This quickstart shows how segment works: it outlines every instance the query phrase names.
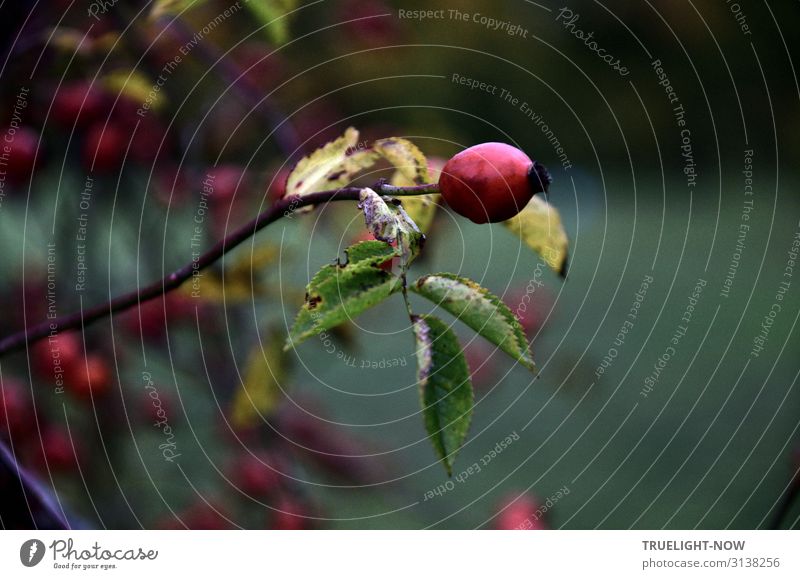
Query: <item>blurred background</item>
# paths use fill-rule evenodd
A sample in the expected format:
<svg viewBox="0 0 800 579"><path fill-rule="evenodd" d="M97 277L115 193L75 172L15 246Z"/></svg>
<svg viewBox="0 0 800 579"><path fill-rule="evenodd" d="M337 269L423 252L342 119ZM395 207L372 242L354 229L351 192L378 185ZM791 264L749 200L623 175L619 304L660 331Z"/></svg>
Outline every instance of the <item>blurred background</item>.
<svg viewBox="0 0 800 579"><path fill-rule="evenodd" d="M426 439L416 390L414 346L401 300L389 300L350 323L284 354L281 347L312 275L366 233L355 203L334 203L271 225L205 272L199 299L188 285L152 302L0 358L1 518L2 527L169 528L758 528L799 526L800 506L791 504L800 482L798 360L800 202L796 193L799 121L797 2L466 2L241 0L51 2L1 4L0 129L0 338L146 285L187 262L279 199L289 170L299 159L354 125L365 147L374 139L400 135L418 144L434 167L464 148L485 141L511 142L551 169L550 201L560 212L571 242L568 276L563 281L502 227L478 226L440 207L414 274L449 270L478 281L502 298L522 319L541 373L536 378L457 322L473 376L477 402L470 432L449 480ZM359 183L391 174L380 165Z"/></svg>

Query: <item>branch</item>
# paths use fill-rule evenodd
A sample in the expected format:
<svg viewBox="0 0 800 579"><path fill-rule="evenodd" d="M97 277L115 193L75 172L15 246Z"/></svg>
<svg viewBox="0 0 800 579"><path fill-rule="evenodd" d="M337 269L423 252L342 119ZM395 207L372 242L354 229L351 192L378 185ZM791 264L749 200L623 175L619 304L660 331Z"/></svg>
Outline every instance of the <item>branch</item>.
<svg viewBox="0 0 800 579"><path fill-rule="evenodd" d="M210 266L228 252L274 221L290 215L300 208L335 201L358 201L362 187L345 187L335 190L324 191L301 196L292 196L281 199L250 222L219 241L196 261L191 262L176 270L159 281L83 311L79 311L37 324L0 340L0 355L20 349L33 342L68 330L82 327L111 314L125 310L163 295L177 288L192 277L194 273ZM438 187L435 183L410 187L396 187L380 182L372 187L378 194L398 196L412 196L438 193Z"/></svg>

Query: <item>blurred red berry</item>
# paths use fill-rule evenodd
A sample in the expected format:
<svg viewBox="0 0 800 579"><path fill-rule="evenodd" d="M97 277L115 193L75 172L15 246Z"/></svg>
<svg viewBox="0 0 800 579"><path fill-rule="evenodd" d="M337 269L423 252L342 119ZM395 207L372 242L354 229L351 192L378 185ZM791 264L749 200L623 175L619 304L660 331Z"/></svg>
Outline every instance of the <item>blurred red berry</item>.
<svg viewBox="0 0 800 579"><path fill-rule="evenodd" d="M179 513L170 513L159 518L154 525L155 529L168 530L183 530L187 529L194 530L222 530L234 528L229 520L228 509L215 500L208 501L199 499Z"/></svg>
<svg viewBox="0 0 800 579"><path fill-rule="evenodd" d="M393 16L393 9L385 3L379 0L345 0L339 4L338 17L341 21L347 21L346 30L350 41L367 46L377 46L394 43L398 40L398 31L396 20Z"/></svg>
<svg viewBox="0 0 800 579"><path fill-rule="evenodd" d="M120 127L113 123L99 123L89 128L86 134L83 153L84 164L87 171L112 172L121 168L128 146L129 135Z"/></svg>
<svg viewBox="0 0 800 579"><path fill-rule="evenodd" d="M518 497L515 492L500 502L498 510L503 509L498 514L495 520L495 528L501 530L538 530L547 529L548 527L538 510L540 506L538 501L528 494L524 494Z"/></svg>
<svg viewBox="0 0 800 579"><path fill-rule="evenodd" d="M183 522L189 529L196 530L221 530L233 528L225 509L220 505L213 502L209 504L204 501L199 501L188 508L181 518Z"/></svg>
<svg viewBox="0 0 800 579"><path fill-rule="evenodd" d="M285 194L287 180L292 170L286 166L277 171L269 180L267 191L267 203L271 205L282 199Z"/></svg>
<svg viewBox="0 0 800 579"><path fill-rule="evenodd" d="M171 145L166 126L154 116L147 116L140 120L138 127L131 128L129 158L134 161L147 166L151 165L159 159L165 159L169 156Z"/></svg>
<svg viewBox="0 0 800 579"><path fill-rule="evenodd" d="M265 452L253 454L246 453L236 459L233 469L233 482L240 490L248 495L258 497L268 495L276 490L280 484L280 476L275 459L269 454Z"/></svg>
<svg viewBox="0 0 800 579"><path fill-rule="evenodd" d="M66 390L79 399L86 400L103 396L110 391L112 383L111 370L103 357L97 354L88 354L84 360L73 365L66 369L65 380Z"/></svg>
<svg viewBox="0 0 800 579"><path fill-rule="evenodd" d="M247 194L245 174L245 170L240 166L228 164L209 169L207 174L213 177L212 185L213 191L211 198L212 203L217 205L224 206L226 210L236 197L240 198Z"/></svg>
<svg viewBox="0 0 800 579"><path fill-rule="evenodd" d="M375 456L369 456L369 452L360 441L356 440L341 428L313 417L295 408L287 408L279 415L279 423L289 440L295 444L295 451L304 459L338 478L356 483L370 482L380 478L382 467Z"/></svg>
<svg viewBox="0 0 800 579"><path fill-rule="evenodd" d="M285 63L282 56L276 52L268 45L257 42L248 42L238 46L233 55L234 60L238 63L244 79L255 87L271 90L280 84L285 77Z"/></svg>
<svg viewBox="0 0 800 579"><path fill-rule="evenodd" d="M40 137L38 133L29 127L9 127L2 130L2 146L11 149L5 155L6 160L4 169L10 182L16 184L23 182L32 175L37 159L37 149L39 145Z"/></svg>
<svg viewBox="0 0 800 579"><path fill-rule="evenodd" d="M352 241L353 244L360 242L367 241L375 241L376 239L372 233L368 231L361 231ZM391 258L379 264L379 268L387 272L391 272L394 264L399 261L399 258Z"/></svg>
<svg viewBox="0 0 800 579"><path fill-rule="evenodd" d="M483 341L475 339L465 346L464 351L471 374L473 384L479 389L487 388L493 385L497 377L497 365L495 348Z"/></svg>
<svg viewBox="0 0 800 579"><path fill-rule="evenodd" d="M169 207L175 207L183 205L188 199L191 188L191 178L181 166L173 163L167 163L162 166L157 167L153 182L153 189L156 200L162 204Z"/></svg>
<svg viewBox="0 0 800 579"><path fill-rule="evenodd" d="M512 312L516 315L527 335L532 337L540 332L553 307L553 297L549 290L535 282L531 282L525 287L510 291L504 300Z"/></svg>
<svg viewBox="0 0 800 579"><path fill-rule="evenodd" d="M44 469L59 472L67 472L75 469L78 464L78 454L76 441L70 437L69 433L64 429L56 427L48 427L41 434L40 460L41 462L40 467Z"/></svg>
<svg viewBox="0 0 800 579"><path fill-rule="evenodd" d="M59 87L52 100L51 116L55 122L66 127L78 126L83 127L101 120L106 116L108 100L104 91L100 86L88 81L81 80L66 83Z"/></svg>
<svg viewBox="0 0 800 579"><path fill-rule="evenodd" d="M302 530L311 528L312 519L307 518L307 513L304 505L288 496L282 496L273 507L268 517L270 528L274 530Z"/></svg>
<svg viewBox="0 0 800 579"><path fill-rule="evenodd" d="M80 336L74 332L66 332L40 340L31 346L31 360L34 367L42 377L51 378L56 374L63 373L77 364L82 363L82 342Z"/></svg>
<svg viewBox="0 0 800 579"><path fill-rule="evenodd" d="M194 319L196 302L186 295L174 292L145 302L120 315L125 327L137 339L155 340L165 335L171 324L181 320Z"/></svg>
<svg viewBox="0 0 800 579"><path fill-rule="evenodd" d="M35 426L32 402L22 383L12 378L4 377L0 383L0 438L12 439L29 434Z"/></svg>

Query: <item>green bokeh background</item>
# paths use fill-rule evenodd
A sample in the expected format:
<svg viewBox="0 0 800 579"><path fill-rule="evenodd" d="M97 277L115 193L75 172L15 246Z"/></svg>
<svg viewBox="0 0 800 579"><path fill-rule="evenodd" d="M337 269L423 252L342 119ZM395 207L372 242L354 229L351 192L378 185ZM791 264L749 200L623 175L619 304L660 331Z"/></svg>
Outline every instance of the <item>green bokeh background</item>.
<svg viewBox="0 0 800 579"><path fill-rule="evenodd" d="M384 484L354 489L309 466L299 466L300 491L318 506L323 528L490 528L501 499L526 490L544 501L566 486L570 490L548 512L550 526L569 528L763 528L796 469L791 455L798 441L798 282L796 271L760 357L749 354L782 280L791 243L800 230L796 171L799 90L792 62L798 48L787 25L799 16L796 4L740 2L752 34L743 34L726 3L656 2L569 3L581 26L631 69L624 79L609 69L555 20L559 4L458 2L458 10L519 24L528 30L527 38L512 37L470 21L397 19L397 9L440 8L440 3L396 2L375 5L392 34L376 44L354 25L335 24L354 17L333 1L303 8L291 18L292 42L279 51L288 80L278 87L264 79L263 91L294 121L312 99L326 111L315 115L326 135L354 124L369 137L408 136L430 156L445 157L481 141L510 141L550 167L554 180L549 199L559 209L572 242L568 279L546 272L546 321L532 344L541 372L537 380L498 351L489 357L495 379L479 385L471 433L454 466L461 473L514 431L520 439L444 495L424 501L425 493L448 481L424 434L414 382L414 347L399 296L364 314L337 350L369 362L399 357L408 364L396 369L350 368L313 338L299 348L286 386L297 405L312 399L321 416L364 442L374 455L359 460L385 469ZM134 402L141 387L142 354L161 387L181 400L175 423L183 454L180 472L156 451L161 434L133 417L109 443L109 461L98 461L88 479L57 479L59 495L89 526L148 526L202 494L239 502L236 524L259 526L258 508L231 487L221 466L240 446L224 429L222 417L249 351L267 328L290 324L310 275L339 254L363 226L355 204L339 204L279 222L231 255L232 260L265 243L281 248L281 263L259 274L273 289L268 298L242 304L216 304L202 320L170 327L168 344L144 344L104 321L89 328L87 338L113 355L126 399ZM90 291L83 295L84 306L156 278L191 259L189 236L198 189L188 190L189 201L168 209L153 201L148 172L128 165L120 174L98 178L92 205ZM59 245L59 277L70 280L77 193L85 178L77 153L56 130L49 139L50 159L34 179L29 195L6 199L0 214L0 242L7 308L19 308L21 277L41 275L52 224ZM442 209L416 273L453 271L477 281L510 300L533 278L538 260L500 226L477 226ZM225 87L210 75L189 93L187 81L169 81L165 116L201 136L181 143L188 164L202 167L218 160L248 165L259 175L284 161L262 120L254 117L231 132L224 148L202 117L219 113L212 103ZM660 58L685 109L698 173L696 188L686 188L678 130L650 62ZM507 89L541 113L569 156L573 167L564 171L544 133L510 103L451 82L454 73ZM744 197L743 154L753 149L753 206L745 243L729 297L719 295L736 245ZM642 397L644 381L673 336L698 278L708 281L690 324L652 393ZM653 277L637 320L606 374L595 377L646 275ZM47 383L36 399L55 416L65 413L78 430L96 428L83 406L50 397ZM254 23L242 18L213 41L224 48L246 37ZM3 359L2 373L29 377L24 353ZM80 305L66 282L60 289L59 308L66 312ZM181 74L197 81L202 67L191 62ZM463 342L479 339L456 321ZM258 211L263 182L248 202ZM429 306L412 297L421 312Z"/></svg>

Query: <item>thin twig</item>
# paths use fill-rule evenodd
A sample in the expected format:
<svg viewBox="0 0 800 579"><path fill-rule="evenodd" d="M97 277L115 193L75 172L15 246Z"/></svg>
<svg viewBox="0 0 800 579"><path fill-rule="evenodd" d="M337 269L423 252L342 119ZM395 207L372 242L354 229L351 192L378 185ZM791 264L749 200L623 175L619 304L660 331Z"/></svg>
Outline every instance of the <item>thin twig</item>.
<svg viewBox="0 0 800 579"><path fill-rule="evenodd" d="M345 187L339 189L319 192L306 195L286 197L277 202L250 222L224 238L197 259L176 270L159 281L83 311L79 311L34 325L0 340L0 355L23 348L27 344L72 329L87 325L112 313L120 312L163 295L179 287L199 271L205 269L263 228L281 218L292 215L299 208L327 203L333 201L359 201L361 187ZM408 187L393 187L380 182L372 187L378 194L390 194L394 196L409 196L438 193L438 185L431 184Z"/></svg>

